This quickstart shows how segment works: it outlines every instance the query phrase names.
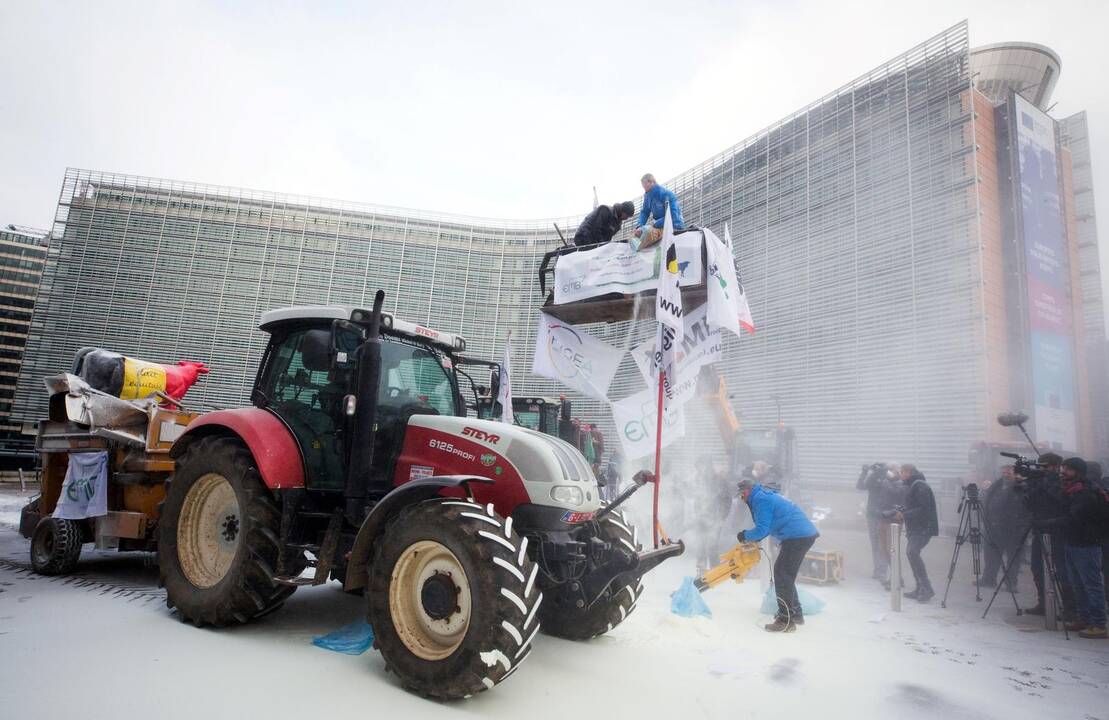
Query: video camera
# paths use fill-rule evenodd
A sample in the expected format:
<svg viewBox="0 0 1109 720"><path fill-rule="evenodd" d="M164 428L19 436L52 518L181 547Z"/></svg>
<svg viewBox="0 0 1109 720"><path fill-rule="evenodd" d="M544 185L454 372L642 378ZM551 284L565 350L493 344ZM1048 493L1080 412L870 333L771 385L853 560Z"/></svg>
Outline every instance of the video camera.
<svg viewBox="0 0 1109 720"><path fill-rule="evenodd" d="M1025 480L1042 480L1046 475L1046 465L1014 453L1000 452L1000 455L1014 460L1014 474L1019 478Z"/></svg>

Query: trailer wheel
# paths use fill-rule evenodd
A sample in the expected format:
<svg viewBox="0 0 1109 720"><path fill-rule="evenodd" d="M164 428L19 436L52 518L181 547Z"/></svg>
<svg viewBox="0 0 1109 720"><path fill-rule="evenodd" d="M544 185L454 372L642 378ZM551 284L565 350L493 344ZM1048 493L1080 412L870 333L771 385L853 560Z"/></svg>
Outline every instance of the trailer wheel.
<svg viewBox="0 0 1109 720"><path fill-rule="evenodd" d="M590 607L579 607L580 596L565 585L548 590L549 599L544 605L540 614L545 633L561 638L573 640L587 640L608 632L625 620L634 609L643 591L641 575L624 575L617 578L601 597ZM599 528L601 539L630 552L638 553L641 549L637 531L622 512L616 512L603 519Z"/></svg>
<svg viewBox="0 0 1109 720"><path fill-rule="evenodd" d="M406 688L425 696L446 700L462 698L491 688L514 672L528 655L539 626L538 613L543 594L536 586L537 566L527 557L526 541L513 532L511 519L500 518L491 507L460 500L438 499L412 505L399 513L377 541L367 591L369 620L375 632L375 642L390 670L394 672Z"/></svg>
<svg viewBox="0 0 1109 720"><path fill-rule="evenodd" d="M31 546L31 564L36 573L46 575L61 575L70 573L77 564L83 543L82 530L78 521L48 517L39 521L32 535Z"/></svg>
<svg viewBox="0 0 1109 720"><path fill-rule="evenodd" d="M280 547L280 511L256 472L251 454L238 440L225 437L205 437L190 446L171 479L160 522L158 552L161 581L167 592L167 605L177 611L181 618L198 626L243 623L276 609L296 588L279 584L273 580Z"/></svg>

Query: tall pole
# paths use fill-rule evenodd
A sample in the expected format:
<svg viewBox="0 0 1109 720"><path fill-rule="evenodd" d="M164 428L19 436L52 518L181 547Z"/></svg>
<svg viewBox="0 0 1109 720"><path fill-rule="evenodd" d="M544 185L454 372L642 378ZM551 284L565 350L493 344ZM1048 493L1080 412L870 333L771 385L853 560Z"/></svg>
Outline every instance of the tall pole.
<svg viewBox="0 0 1109 720"><path fill-rule="evenodd" d="M660 370L658 386L655 464L654 473L655 479L653 491L653 524L652 531L654 548L659 548L659 494L660 478L661 440L663 421L663 391L665 376L665 371Z"/></svg>

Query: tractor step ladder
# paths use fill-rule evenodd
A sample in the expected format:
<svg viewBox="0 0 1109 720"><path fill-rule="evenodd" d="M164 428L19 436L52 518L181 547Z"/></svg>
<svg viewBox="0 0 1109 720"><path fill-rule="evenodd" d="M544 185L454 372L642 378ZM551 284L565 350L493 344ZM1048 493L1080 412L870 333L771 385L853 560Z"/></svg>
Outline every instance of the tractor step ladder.
<svg viewBox="0 0 1109 720"><path fill-rule="evenodd" d="M311 577L279 575L273 579L276 583L288 586L294 586L321 585L328 581L338 547L343 518L341 510L337 510L329 515L329 521L322 545L318 547L311 544L287 544L282 552L282 559L289 550L309 551L316 555L316 560L308 560L308 567L315 567L315 572Z"/></svg>

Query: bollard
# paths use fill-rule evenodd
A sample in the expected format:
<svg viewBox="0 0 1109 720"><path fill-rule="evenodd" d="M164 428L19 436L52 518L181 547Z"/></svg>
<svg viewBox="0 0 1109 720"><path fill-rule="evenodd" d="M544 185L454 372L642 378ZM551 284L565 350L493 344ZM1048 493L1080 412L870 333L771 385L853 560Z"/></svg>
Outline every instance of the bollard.
<svg viewBox="0 0 1109 720"><path fill-rule="evenodd" d="M898 612L902 611L902 577L901 554L900 550L901 542L902 525L898 523L891 523L890 528L890 606L892 611Z"/></svg>
<svg viewBox="0 0 1109 720"><path fill-rule="evenodd" d="M1058 629L1057 607L1058 599L1056 595L1055 573L1059 571L1054 566L1050 536L1046 533L1041 535L1042 553L1044 569L1044 607L1045 629L1053 631Z"/></svg>

